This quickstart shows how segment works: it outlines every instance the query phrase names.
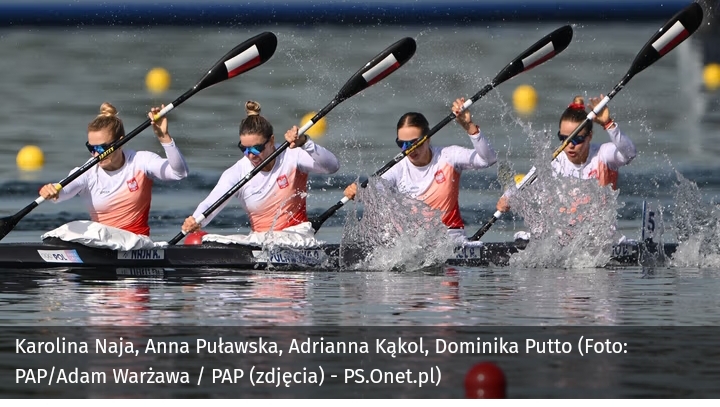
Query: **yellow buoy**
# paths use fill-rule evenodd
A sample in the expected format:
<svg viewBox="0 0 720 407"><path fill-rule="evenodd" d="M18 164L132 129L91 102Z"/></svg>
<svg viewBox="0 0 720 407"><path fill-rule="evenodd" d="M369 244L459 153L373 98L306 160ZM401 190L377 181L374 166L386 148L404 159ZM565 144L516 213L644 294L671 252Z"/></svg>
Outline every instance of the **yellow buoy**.
<svg viewBox="0 0 720 407"><path fill-rule="evenodd" d="M318 139L323 137L325 133L327 127L327 123L325 117L323 117L309 129L306 132L307 135L314 139ZM301 118L300 122L300 126L302 126L315 116L318 113L314 112L310 112Z"/></svg>
<svg viewBox="0 0 720 407"><path fill-rule="evenodd" d="M706 65L703 71L703 80L705 87L709 90L713 91L720 88L720 64L716 63L711 63Z"/></svg>
<svg viewBox="0 0 720 407"><path fill-rule="evenodd" d="M513 94L513 106L517 112L524 115L532 113L536 107L538 98L537 93L533 87L529 85L519 85L515 90Z"/></svg>
<svg viewBox="0 0 720 407"><path fill-rule="evenodd" d="M155 93L161 93L166 91L170 86L171 81L171 77L168 71L161 67L157 67L152 69L147 73L145 83L146 81L146 86L149 91Z"/></svg>
<svg viewBox="0 0 720 407"><path fill-rule="evenodd" d="M44 164L44 156L43 151L38 147L33 145L29 145L22 148L18 153L16 159L17 166L22 170L29 171L34 171L38 170L42 168Z"/></svg>

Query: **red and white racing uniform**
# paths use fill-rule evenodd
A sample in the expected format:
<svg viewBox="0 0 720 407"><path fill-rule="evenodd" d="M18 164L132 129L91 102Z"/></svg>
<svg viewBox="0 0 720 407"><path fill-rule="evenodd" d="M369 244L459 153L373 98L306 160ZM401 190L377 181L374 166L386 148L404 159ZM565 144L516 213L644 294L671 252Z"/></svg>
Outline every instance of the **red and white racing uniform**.
<svg viewBox="0 0 720 407"><path fill-rule="evenodd" d="M169 143L161 143L168 158L163 158L153 152L125 149L121 150L125 158L125 163L119 170L107 171L97 165L85 172L62 189L56 202L61 202L78 195L82 198L93 221L141 235L149 236L150 232L148 220L151 203L151 191L154 178L160 180L181 180L188 176L188 166L173 140ZM74 168L71 174L79 168Z"/></svg>
<svg viewBox="0 0 720 407"><path fill-rule="evenodd" d="M234 196L240 200L241 205L249 215L252 232L279 231L307 221L306 206L307 181L309 174L333 174L339 169L339 163L334 154L309 139L301 147L285 150L276 157L274 167L269 172L261 171L242 187ZM254 168L252 162L246 157L242 157L235 165L224 171L215 187L204 201L199 204L193 215L196 219ZM200 223L204 227L230 202L230 198Z"/></svg>
<svg viewBox="0 0 720 407"><path fill-rule="evenodd" d="M475 135L469 136L475 149L470 149L458 146L439 147L431 146L432 159L430 163L422 167L417 167L407 159L401 161L381 176L388 181L401 192L422 201L431 208L442 212L442 221L449 229L464 229L464 223L461 216L458 202L460 178L462 171L466 169L480 169L489 167L497 161L496 153L479 130Z"/></svg>

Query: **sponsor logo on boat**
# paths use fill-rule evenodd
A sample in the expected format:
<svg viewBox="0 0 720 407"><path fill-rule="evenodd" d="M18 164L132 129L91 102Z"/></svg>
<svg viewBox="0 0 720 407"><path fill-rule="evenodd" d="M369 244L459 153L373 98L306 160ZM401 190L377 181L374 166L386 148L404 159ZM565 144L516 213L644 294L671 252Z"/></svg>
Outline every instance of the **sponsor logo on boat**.
<svg viewBox="0 0 720 407"><path fill-rule="evenodd" d="M619 245L614 245L613 248L613 257L621 257L628 256L632 255L633 251L631 247L629 245L625 244L621 244Z"/></svg>
<svg viewBox="0 0 720 407"><path fill-rule="evenodd" d="M164 260L164 249L139 249L141 250L123 251L118 251L118 259L123 260Z"/></svg>
<svg viewBox="0 0 720 407"><path fill-rule="evenodd" d="M116 275L139 276L164 276L165 270L162 268L116 268Z"/></svg>
<svg viewBox="0 0 720 407"><path fill-rule="evenodd" d="M127 181L128 189L129 187L130 192L134 192L138 190L138 184L135 178L130 179L132 180Z"/></svg>
<svg viewBox="0 0 720 407"><path fill-rule="evenodd" d="M463 246L455 249L455 259L477 259L481 258L482 254L483 246Z"/></svg>
<svg viewBox="0 0 720 407"><path fill-rule="evenodd" d="M76 250L36 250L40 256L45 262L58 263L83 263L83 262Z"/></svg>
<svg viewBox="0 0 720 407"><path fill-rule="evenodd" d="M266 251L256 250L252 251L253 260L257 262L267 262L275 264L321 265L327 259L327 255L323 249L281 249L279 250L272 250Z"/></svg>

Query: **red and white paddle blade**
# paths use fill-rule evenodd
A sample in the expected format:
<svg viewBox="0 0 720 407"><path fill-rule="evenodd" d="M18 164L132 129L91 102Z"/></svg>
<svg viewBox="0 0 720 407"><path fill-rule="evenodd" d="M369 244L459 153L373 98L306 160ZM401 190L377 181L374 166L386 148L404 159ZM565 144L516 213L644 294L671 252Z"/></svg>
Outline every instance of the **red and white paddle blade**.
<svg viewBox="0 0 720 407"><path fill-rule="evenodd" d="M689 37L698 29L702 22L704 14L701 6L697 3L692 3L686 7L675 15L645 44L643 48L636 57L628 73L630 77L642 71L668 53Z"/></svg>
<svg viewBox="0 0 720 407"><path fill-rule="evenodd" d="M249 39L235 47L219 60L207 73L196 86L196 90L200 90L239 75L252 69L264 63L272 57L277 47L277 38L272 32L265 32Z"/></svg>
<svg viewBox="0 0 720 407"><path fill-rule="evenodd" d="M336 97L338 101L344 100L377 83L398 69L408 61L414 54L416 50L416 43L414 39L407 37L393 44L376 56L357 72L353 75L338 93Z"/></svg>
<svg viewBox="0 0 720 407"><path fill-rule="evenodd" d="M551 59L567 48L573 37L573 30L570 25L566 25L555 30L538 41L503 68L493 80L493 86L496 86L521 73L529 70Z"/></svg>

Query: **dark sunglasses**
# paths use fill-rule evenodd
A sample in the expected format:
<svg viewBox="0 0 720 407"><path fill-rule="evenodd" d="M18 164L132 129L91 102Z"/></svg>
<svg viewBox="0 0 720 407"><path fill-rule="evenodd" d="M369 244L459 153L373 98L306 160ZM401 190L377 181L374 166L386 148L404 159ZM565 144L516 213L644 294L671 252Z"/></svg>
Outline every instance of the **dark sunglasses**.
<svg viewBox="0 0 720 407"><path fill-rule="evenodd" d="M86 142L86 147L91 154L95 153L100 154L102 154L109 149L112 143L108 143L97 145L92 145L88 142Z"/></svg>
<svg viewBox="0 0 720 407"><path fill-rule="evenodd" d="M403 151L407 150L408 148L419 140L419 138L414 139L412 140L402 141L396 138L396 143L399 148Z"/></svg>
<svg viewBox="0 0 720 407"><path fill-rule="evenodd" d="M238 144L239 149L243 151L244 155L248 156L249 154L260 155L264 150L269 140L268 138L268 141L267 141L262 144L255 145L251 146L244 146L240 141Z"/></svg>
<svg viewBox="0 0 720 407"><path fill-rule="evenodd" d="M584 143L589 134L584 134L586 135L578 135L574 137L571 141L571 142L574 146ZM563 135L558 131L557 136L558 134L558 137L561 142L565 142L569 136L565 135Z"/></svg>

